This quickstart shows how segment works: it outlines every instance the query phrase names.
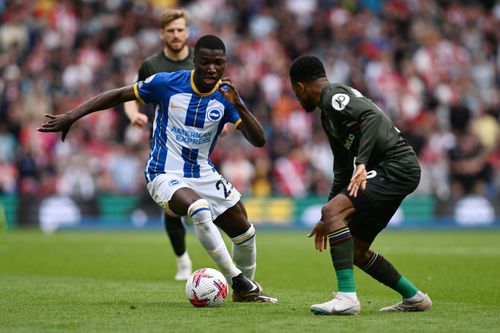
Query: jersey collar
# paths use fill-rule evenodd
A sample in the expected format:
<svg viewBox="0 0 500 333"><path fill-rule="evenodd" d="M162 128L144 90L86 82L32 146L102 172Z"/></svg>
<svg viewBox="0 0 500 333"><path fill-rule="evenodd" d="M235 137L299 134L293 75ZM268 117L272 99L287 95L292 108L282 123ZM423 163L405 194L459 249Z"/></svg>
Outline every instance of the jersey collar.
<svg viewBox="0 0 500 333"><path fill-rule="evenodd" d="M194 92L199 95L204 97L213 94L217 89L219 85L220 81L217 83L211 91L204 93L200 92L196 86L194 82L194 70L192 70L190 76L191 86Z"/></svg>

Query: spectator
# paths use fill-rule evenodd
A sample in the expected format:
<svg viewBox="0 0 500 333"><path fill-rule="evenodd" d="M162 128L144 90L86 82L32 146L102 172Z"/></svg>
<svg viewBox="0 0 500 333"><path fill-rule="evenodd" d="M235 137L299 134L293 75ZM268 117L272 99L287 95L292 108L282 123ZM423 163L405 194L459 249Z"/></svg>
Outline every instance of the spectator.
<svg viewBox="0 0 500 333"><path fill-rule="evenodd" d="M242 96L263 124L268 141L266 154L239 157L239 163L252 172L242 177L240 190L247 193L304 196L322 192L330 177L324 169L323 139L317 137L318 123L298 112L287 79L288 61L302 53L318 54L324 60L329 76L354 87L373 100L391 116L419 153L423 169L422 180L418 192L446 198L452 186L454 196L478 187L463 180L463 156L478 158L475 172L490 164L499 166L498 115L492 117L492 110L499 110L500 54L497 47L500 4L493 2L451 1L366 1L338 2L313 0L259 1L246 2L194 0L186 3L191 16L191 38L196 39L200 34L213 33L222 36L228 48L229 65L225 70L240 88ZM29 133L45 112L59 113L95 93L131 82L142 59L163 45L156 35L161 1L63 1L6 1L0 18L0 158L5 169L14 164L19 182L3 181L4 192L34 191L46 175L36 168L55 170L57 179L62 179L72 154L77 151L88 163L89 171L95 181L95 193L110 191L129 193L137 190L134 184L142 182L140 171L124 184L122 179L106 177L104 160L120 160L132 169L144 163L144 157L128 152L142 140L136 133L126 133L120 107L108 117L89 119L72 132L86 144L62 147L50 135L42 139ZM500 189L500 177L495 173L496 180L479 171L479 179L492 195ZM232 151L242 148L237 140L231 149L216 148L214 161L228 164ZM284 169L297 173L297 184L286 184L281 177ZM309 147L306 151L296 150L295 146ZM471 125L473 132L462 132ZM123 149L114 149L114 145L124 145ZM463 190L455 190L457 182ZM231 133L226 140L233 142ZM462 126L461 135L455 131Z"/></svg>

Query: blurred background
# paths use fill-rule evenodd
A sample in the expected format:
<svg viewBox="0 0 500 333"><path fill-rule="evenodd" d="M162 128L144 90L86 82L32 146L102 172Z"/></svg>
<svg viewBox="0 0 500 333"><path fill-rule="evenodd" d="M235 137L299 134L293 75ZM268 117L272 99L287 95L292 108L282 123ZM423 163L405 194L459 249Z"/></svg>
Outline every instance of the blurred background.
<svg viewBox="0 0 500 333"><path fill-rule="evenodd" d="M216 168L242 192L252 223L283 227L300 227L314 225L331 187L333 157L316 113L306 114L295 100L288 81L288 67L291 60L304 53L313 53L324 60L330 81L349 84L377 103L395 123L417 152L423 168L421 184L414 194L407 198L391 223L395 227L500 226L500 125L500 1L360 0L267 0L134 1L128 0L32 1L0 0L0 225L4 228L41 225L48 233L61 227L82 228L161 227L160 209L150 200L145 187L143 169L148 151L148 131L131 127L121 106L87 117L75 125L64 144L56 134L43 134L36 131L45 113L61 114L102 91L131 84L143 59L164 47L158 35L159 15L165 8L182 6L190 13L191 47L200 35L217 34L226 44L229 63L226 74L232 78L244 100L265 127L267 146L258 149L250 146L239 133L231 132L220 140L211 157Z"/></svg>

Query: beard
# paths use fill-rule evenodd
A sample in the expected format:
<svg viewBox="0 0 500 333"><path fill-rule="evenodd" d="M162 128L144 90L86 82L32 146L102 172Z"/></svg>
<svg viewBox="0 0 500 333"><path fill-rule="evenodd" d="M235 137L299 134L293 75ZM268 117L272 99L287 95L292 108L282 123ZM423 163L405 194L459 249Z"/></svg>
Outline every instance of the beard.
<svg viewBox="0 0 500 333"><path fill-rule="evenodd" d="M167 42L165 40L165 46L171 51L175 53L177 53L181 51L187 44L187 41L181 42L182 41L175 40L177 41ZM172 44L175 42L175 45ZM180 42L180 44L178 43Z"/></svg>
<svg viewBox="0 0 500 333"><path fill-rule="evenodd" d="M306 112L311 112L315 110L317 106L313 103L311 101L301 100L300 103L303 108Z"/></svg>

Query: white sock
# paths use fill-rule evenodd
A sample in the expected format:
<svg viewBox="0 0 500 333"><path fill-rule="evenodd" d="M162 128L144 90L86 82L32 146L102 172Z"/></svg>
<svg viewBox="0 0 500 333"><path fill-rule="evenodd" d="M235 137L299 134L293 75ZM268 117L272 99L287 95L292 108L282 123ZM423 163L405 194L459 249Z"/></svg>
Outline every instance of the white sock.
<svg viewBox="0 0 500 333"><path fill-rule="evenodd" d="M357 293L355 292L337 292L335 297L341 299L346 299L354 301L356 301L358 300Z"/></svg>
<svg viewBox="0 0 500 333"><path fill-rule="evenodd" d="M204 199L199 199L190 205L188 209L188 215L193 221L195 233L201 244L217 265L222 274L225 276L229 283L231 283L233 277L241 273L241 272L235 265L226 247L219 230L215 225L212 220L208 202Z"/></svg>
<svg viewBox="0 0 500 333"><path fill-rule="evenodd" d="M186 251L180 256L176 256L177 265L183 265L187 264L191 262L190 257L187 251Z"/></svg>
<svg viewBox="0 0 500 333"><path fill-rule="evenodd" d="M236 265L243 273L247 277L252 280L254 279L256 268L256 251L257 253L255 237L256 232L254 227L252 224L249 229L243 234L238 236L231 239L233 243L232 248L233 258Z"/></svg>

